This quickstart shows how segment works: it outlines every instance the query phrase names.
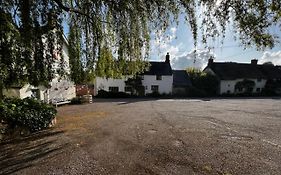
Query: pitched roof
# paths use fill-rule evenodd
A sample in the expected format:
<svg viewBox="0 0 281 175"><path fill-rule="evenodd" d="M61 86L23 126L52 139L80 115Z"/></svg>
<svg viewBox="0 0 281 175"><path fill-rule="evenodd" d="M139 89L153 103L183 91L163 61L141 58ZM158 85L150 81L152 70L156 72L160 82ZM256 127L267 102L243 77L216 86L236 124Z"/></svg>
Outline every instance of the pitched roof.
<svg viewBox="0 0 281 175"><path fill-rule="evenodd" d="M171 66L169 62L155 62L153 61L148 63L150 63L150 65L149 69L142 74L143 75L172 75L172 70Z"/></svg>
<svg viewBox="0 0 281 175"><path fill-rule="evenodd" d="M259 67L263 73L265 75L270 79L281 79L281 66L267 65L259 65Z"/></svg>
<svg viewBox="0 0 281 175"><path fill-rule="evenodd" d="M266 76L259 67L259 65L249 64L242 63L228 62L220 63L222 62L215 62L210 64L204 69L209 68L221 79L224 80L232 80L242 78L255 78L253 79L260 78L266 78Z"/></svg>
<svg viewBox="0 0 281 175"><path fill-rule="evenodd" d="M189 77L186 71L184 70L173 70L173 85L176 86L191 86L191 82Z"/></svg>

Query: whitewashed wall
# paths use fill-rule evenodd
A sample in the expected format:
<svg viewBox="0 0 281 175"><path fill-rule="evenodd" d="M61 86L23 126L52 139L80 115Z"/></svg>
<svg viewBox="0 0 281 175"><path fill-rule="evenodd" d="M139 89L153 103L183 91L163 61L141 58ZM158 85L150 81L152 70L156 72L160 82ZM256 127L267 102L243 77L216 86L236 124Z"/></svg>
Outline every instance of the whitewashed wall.
<svg viewBox="0 0 281 175"><path fill-rule="evenodd" d="M95 94L98 94L98 91L101 90L109 91L109 87L117 87L119 88L119 92L125 92L125 82L127 79L128 78L116 79L110 78L106 79L106 78L97 77L95 81L96 81L95 86Z"/></svg>
<svg viewBox="0 0 281 175"><path fill-rule="evenodd" d="M144 75L144 80L143 78L142 83L145 88L145 94L152 93L151 86L154 85L158 85L159 87L159 93L161 94L165 93L167 94L171 94L172 92L173 76L162 76L162 80L156 80L156 76L154 75ZM117 87L119 88L119 92L125 92L125 82L127 79L128 78L119 79L107 78L109 79L98 77L96 79L96 86L95 91L97 95L98 93L98 91L101 90L109 91L109 87Z"/></svg>
<svg viewBox="0 0 281 175"><path fill-rule="evenodd" d="M39 100L45 100L44 95L44 93L46 93L47 88L43 86L35 87L31 85L28 84L24 86L20 89L20 97L21 99L29 97L33 96L32 95L32 90L34 89L38 89L40 94L39 93L39 97L40 95Z"/></svg>
<svg viewBox="0 0 281 175"><path fill-rule="evenodd" d="M228 90L230 94L236 93L235 92L235 86L237 82L245 80L243 79L237 79L235 80L221 80L220 83L220 94L223 94L228 92ZM265 87L266 81L267 80L263 79L259 82L258 83L257 79L249 79L247 80L251 80L255 82L255 85L253 91L254 93L258 93L257 90L257 88L260 88L260 90Z"/></svg>
<svg viewBox="0 0 281 175"><path fill-rule="evenodd" d="M5 89L3 92L4 95L8 97L14 97L23 99L29 97L33 96L32 95L32 90L34 89L38 89L39 91L39 100L43 100L41 101L47 100L44 98L45 93L47 93L47 88L46 88L43 86L35 87L29 84L24 85L22 88L13 88Z"/></svg>
<svg viewBox="0 0 281 175"><path fill-rule="evenodd" d="M162 76L162 80L156 80L156 75L144 75L143 78L142 83L145 88L145 94L152 93L151 86L152 85L158 85L159 87L159 93L161 94L165 93L166 94L170 94L172 93L173 77L172 75L168 76Z"/></svg>
<svg viewBox="0 0 281 175"><path fill-rule="evenodd" d="M59 78L59 75L56 75L56 76L50 83L51 86L49 90L48 88L48 96L47 98L49 102L53 102L66 101L76 97L76 91L74 82L73 82L67 77ZM64 66L64 70L66 74L69 74L70 72L69 57L67 45L66 41L65 40L62 50ZM57 59L53 66L54 69L58 69L59 67L60 62L62 58L58 55Z"/></svg>
<svg viewBox="0 0 281 175"><path fill-rule="evenodd" d="M62 79L54 78L50 84L51 86L49 90L48 88L48 101L53 103L62 101L66 101L71 99L75 97L76 97L76 91L75 86L73 82L67 79Z"/></svg>

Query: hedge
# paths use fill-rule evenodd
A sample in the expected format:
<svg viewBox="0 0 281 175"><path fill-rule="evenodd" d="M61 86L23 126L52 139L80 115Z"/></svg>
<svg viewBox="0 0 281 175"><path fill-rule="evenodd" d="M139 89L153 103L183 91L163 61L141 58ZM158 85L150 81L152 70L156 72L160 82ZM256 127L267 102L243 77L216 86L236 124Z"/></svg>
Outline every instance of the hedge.
<svg viewBox="0 0 281 175"><path fill-rule="evenodd" d="M57 112L55 108L52 106L34 99L28 98L24 99L10 98L6 98L2 100L0 100L0 122L7 124L10 129L12 129L18 127L23 127L29 129L31 133L32 132L38 131L47 128L50 124L54 118Z"/></svg>

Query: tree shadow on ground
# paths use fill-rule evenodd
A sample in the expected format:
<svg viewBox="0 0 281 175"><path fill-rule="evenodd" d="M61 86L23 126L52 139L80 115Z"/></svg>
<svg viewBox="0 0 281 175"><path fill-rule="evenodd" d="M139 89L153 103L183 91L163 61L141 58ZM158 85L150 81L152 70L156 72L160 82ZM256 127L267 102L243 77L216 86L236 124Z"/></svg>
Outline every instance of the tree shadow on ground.
<svg viewBox="0 0 281 175"><path fill-rule="evenodd" d="M148 101L155 101L160 99L160 98L144 97L140 97L138 98L95 98L93 99L93 103L97 102L98 103L117 103L119 105L123 105L133 103Z"/></svg>
<svg viewBox="0 0 281 175"><path fill-rule="evenodd" d="M58 136L64 133L61 131L55 131L50 129L44 131L33 134L29 136L10 140L2 142L0 142L0 174L5 175L14 173L18 171L26 168L31 167L36 164L40 160L45 157L49 158L63 152L61 151L68 143L59 143Z"/></svg>
<svg viewBox="0 0 281 175"><path fill-rule="evenodd" d="M223 97L217 96L219 97L169 97L155 98L151 97L137 98L94 98L93 103L97 102L100 103L108 103L108 102L112 103L116 103L119 105L125 105L127 104L140 102L151 101L163 100L163 101L167 100L168 101L175 101L196 100L204 102L206 102L214 100L257 100L264 99L277 100L281 100L281 97L275 96L277 97Z"/></svg>

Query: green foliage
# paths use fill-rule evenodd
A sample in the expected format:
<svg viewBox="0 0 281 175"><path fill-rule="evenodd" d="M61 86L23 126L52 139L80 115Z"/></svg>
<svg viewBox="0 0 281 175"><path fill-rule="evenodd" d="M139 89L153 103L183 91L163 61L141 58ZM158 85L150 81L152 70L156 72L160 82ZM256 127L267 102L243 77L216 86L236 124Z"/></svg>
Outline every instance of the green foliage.
<svg viewBox="0 0 281 175"><path fill-rule="evenodd" d="M266 82L264 90L262 92L263 95L272 96L281 95L281 80L267 80L267 82Z"/></svg>
<svg viewBox="0 0 281 175"><path fill-rule="evenodd" d="M71 104L81 104L86 103L86 99L83 97L75 97L71 99Z"/></svg>
<svg viewBox="0 0 281 175"><path fill-rule="evenodd" d="M12 129L16 127L23 127L28 128L31 132L38 131L44 129L48 127L55 116L57 111L54 107L39 101L33 99L27 98L22 100L20 99L14 99L16 98L10 99L6 98L0 101L0 121L1 121L7 124Z"/></svg>
<svg viewBox="0 0 281 175"><path fill-rule="evenodd" d="M187 70L187 72L189 75L191 81L194 88L191 89L189 93L193 92L196 94L200 94L200 96L205 96L203 95L209 96L213 96L217 94L219 85L219 81L217 77L213 75L206 73L198 69L191 68ZM195 88L197 89L194 89Z"/></svg>
<svg viewBox="0 0 281 175"><path fill-rule="evenodd" d="M245 93L252 93L253 89L255 85L255 82L251 80L245 79L242 81L240 81L235 84L235 89L236 91L240 89Z"/></svg>
<svg viewBox="0 0 281 175"><path fill-rule="evenodd" d="M96 70L96 75L100 77L107 77L107 78L111 77L116 78L120 78L121 75L118 70L118 64L114 63L117 61L115 60L114 60L113 56L109 49L110 48L104 47L102 49L101 47L100 55L98 59Z"/></svg>
<svg viewBox="0 0 281 175"><path fill-rule="evenodd" d="M21 49L19 44L20 40L20 35L19 31L15 26L12 21L12 17L8 14L6 14L1 11L0 12L0 24L1 22L0 29L0 84L1 88L15 84L19 85L23 84L26 80L26 76L25 76L23 67L25 63L21 60L20 54L22 50Z"/></svg>
<svg viewBox="0 0 281 175"><path fill-rule="evenodd" d="M151 93L147 93L146 95L147 97L160 98L162 95L158 92L155 91Z"/></svg>
<svg viewBox="0 0 281 175"><path fill-rule="evenodd" d="M206 90L199 89L195 87L192 87L188 89L187 92L187 96L192 97L205 97L209 95L204 91Z"/></svg>
<svg viewBox="0 0 281 175"><path fill-rule="evenodd" d="M147 93L146 96L146 97L159 98L169 98L172 96L169 92L168 94L166 93L162 93L160 94L159 92L155 91L151 93Z"/></svg>
<svg viewBox="0 0 281 175"><path fill-rule="evenodd" d="M220 1L220 4L216 1L200 0L201 4L205 6L202 23L203 42L207 42L208 37L214 38L220 36L225 36L225 32L227 27L232 26L233 32L235 35L234 39L239 39L245 48L250 47L256 46L257 49L263 49L267 47L272 48L278 39L269 29L270 27L274 26L278 27L280 25L281 13L281 1L253 0L255 1L235 0Z"/></svg>
<svg viewBox="0 0 281 175"><path fill-rule="evenodd" d="M108 92L103 90L99 90L98 93L99 94L95 97L100 98L128 98L132 96L124 92Z"/></svg>
<svg viewBox="0 0 281 175"><path fill-rule="evenodd" d="M133 91L132 93L139 96L144 96L145 92L145 88L142 83L142 79L141 76L136 76L132 78L128 78L128 79L129 80L125 81L126 86L128 86L132 87L132 91Z"/></svg>
<svg viewBox="0 0 281 175"><path fill-rule="evenodd" d="M59 55L61 52L62 31L59 23L61 20L55 14L51 15L42 9L36 9L36 7L42 5L43 2L29 1L21 1L17 2L11 1L1 2L0 15L1 26L0 29L0 80L1 88L8 88L14 85L19 86L28 82L31 84L36 86L41 85L46 85L53 77L54 70L53 66L54 60L54 54L56 51ZM12 10L10 9L17 6L16 10ZM55 20L55 23L51 23L51 20Z"/></svg>
<svg viewBox="0 0 281 175"><path fill-rule="evenodd" d="M70 72L70 76L72 80L73 80L75 84L80 84L84 82L85 82L85 74L81 60L82 53L81 52L81 30L80 32L79 28L75 27L75 23L71 25L70 24L70 29L68 37L69 43L68 48L69 54Z"/></svg>
<svg viewBox="0 0 281 175"><path fill-rule="evenodd" d="M162 33L173 23L178 23L178 18L180 14L184 15L187 23L189 24L193 34L194 45L197 45L198 31L200 27L202 34L202 42L206 44L209 40L225 35L226 28L232 24L235 35L242 43L246 47L256 46L259 50L267 47L272 48L277 40L269 27L280 25L281 13L281 1L277 0L273 1L261 0L250 1L240 0L225 0L221 1L207 0L139 0L135 1L129 0L116 1L100 0L93 1L89 0L80 1L72 0L28 0L22 1L10 0L1 2L0 10L1 30L0 40L1 44L0 61L0 87L27 82L33 85L45 84L53 78L55 71L52 66L55 61L55 52L62 56L63 30L63 22L67 23L70 30L69 38L71 77L76 83L88 81L94 78L96 73L105 77L117 77L121 75L136 74L142 72L147 65L142 63L148 59L149 49L150 32ZM60 69L59 74L64 74ZM199 14L202 20L198 19ZM203 24L198 24L200 20Z"/></svg>

